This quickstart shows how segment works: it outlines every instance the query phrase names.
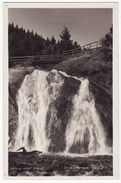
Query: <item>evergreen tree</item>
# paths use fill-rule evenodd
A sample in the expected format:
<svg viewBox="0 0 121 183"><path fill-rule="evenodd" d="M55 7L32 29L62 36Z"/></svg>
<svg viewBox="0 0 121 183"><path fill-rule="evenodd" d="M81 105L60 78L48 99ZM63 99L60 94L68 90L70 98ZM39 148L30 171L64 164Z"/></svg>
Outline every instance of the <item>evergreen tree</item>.
<svg viewBox="0 0 121 183"><path fill-rule="evenodd" d="M58 41L56 45L56 54L60 54L61 52L61 44L59 40Z"/></svg>
<svg viewBox="0 0 121 183"><path fill-rule="evenodd" d="M76 43L75 41L73 45L73 41L71 39L71 35L67 27L65 27L60 36L61 38L61 40L56 42L56 40L53 35L50 40L47 36L47 39L45 39L41 36L36 33L34 33L32 29L31 33L29 29L26 31L23 27L21 28L19 28L17 24L16 26L12 23L8 25L9 43L9 56L27 56L32 55L51 54L62 54L64 50L67 50L76 48L78 45L77 41Z"/></svg>
<svg viewBox="0 0 121 183"><path fill-rule="evenodd" d="M57 50L56 43L56 41L53 35L50 42L51 44L50 43L51 47L51 52L52 54L56 54Z"/></svg>
<svg viewBox="0 0 121 183"><path fill-rule="evenodd" d="M48 36L45 42L45 46L48 47L49 47L50 43L50 38L49 40Z"/></svg>
<svg viewBox="0 0 121 183"><path fill-rule="evenodd" d="M101 51L106 62L107 61L112 61L112 30L113 32L112 28L113 27L111 27L109 32L107 33L103 39L101 39L102 47L101 46Z"/></svg>
<svg viewBox="0 0 121 183"><path fill-rule="evenodd" d="M51 44L54 45L56 44L56 41L53 35L51 39Z"/></svg>
<svg viewBox="0 0 121 183"><path fill-rule="evenodd" d="M47 36L47 39L45 41L45 51L46 49L45 53L47 54L51 54L51 42L49 38Z"/></svg>
<svg viewBox="0 0 121 183"><path fill-rule="evenodd" d="M71 36L70 32L66 26L65 25L64 29L60 35L61 41L60 43L61 47L61 52L69 50L73 48L73 41L71 40Z"/></svg>

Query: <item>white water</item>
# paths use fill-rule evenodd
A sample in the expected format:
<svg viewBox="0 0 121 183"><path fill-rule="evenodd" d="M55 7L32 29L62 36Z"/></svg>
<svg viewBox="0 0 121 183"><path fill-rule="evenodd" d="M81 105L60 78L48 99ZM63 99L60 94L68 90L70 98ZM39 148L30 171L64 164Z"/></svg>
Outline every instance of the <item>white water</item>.
<svg viewBox="0 0 121 183"><path fill-rule="evenodd" d="M30 75L26 75L21 87L19 90L17 98L18 108L18 118L19 116L18 124L18 128L15 141L14 150L16 150L21 147L26 147L26 149L46 150L49 144L49 142L46 137L45 132L46 112L47 114L48 102L49 98L47 94L47 88L46 77L47 73L43 71L39 72L37 71L35 72L34 72ZM31 142L29 141L30 129L31 129L31 137Z"/></svg>
<svg viewBox="0 0 121 183"><path fill-rule="evenodd" d="M49 104L54 100L60 95L60 90L64 81L64 78L60 76L62 75L65 77L71 77L64 73L53 70L49 76L47 72L38 70L35 70L32 74L26 75L26 76L19 90L17 98L18 108L18 127L14 146L11 149L15 151L21 147L25 147L28 150L37 150L47 152L50 144L51 139L48 139L46 133L46 121L47 113L49 108ZM105 143L105 133L102 126L100 119L95 107L95 102L93 97L89 90L89 84L88 79L80 79L81 83L78 93L74 97L73 99L72 114L70 114L70 119L67 126L65 137L66 143L65 154L68 153L72 146L76 144L76 143L80 143L82 149L86 137L86 143L88 143L88 154L102 153L106 153L107 151ZM49 124L51 126L54 118L57 118L56 112L58 111L54 110L51 113ZM79 80L78 78L74 77L75 79ZM47 82L47 77L49 79Z"/></svg>
<svg viewBox="0 0 121 183"><path fill-rule="evenodd" d="M74 97L73 102L73 111L69 122L67 127L66 134L66 148L65 152L68 153L72 146L73 145L77 143L78 143L83 146L80 147L83 148L84 143L88 143L88 152L89 154L102 153L107 153L107 148L105 142L105 133L103 129L103 127L101 123L100 118L96 110L94 98L90 92L89 89L89 83L88 79L79 79L81 80L81 84L78 92L76 96Z"/></svg>
<svg viewBox="0 0 121 183"><path fill-rule="evenodd" d="M47 78L48 73L44 71L35 70L32 74L26 75L21 87L19 90L17 98L18 108L18 127L14 146L13 146L12 150L16 150L21 147L25 147L27 150L31 150L48 151L48 147L50 143L50 141L46 136L46 120L48 108L51 101L55 99L58 95L59 93L59 89L62 84L62 79L57 75L57 71L53 70L53 77L50 79L54 80L52 81L49 86L46 78ZM48 91L51 90L51 92ZM54 115L54 110L53 113Z"/></svg>

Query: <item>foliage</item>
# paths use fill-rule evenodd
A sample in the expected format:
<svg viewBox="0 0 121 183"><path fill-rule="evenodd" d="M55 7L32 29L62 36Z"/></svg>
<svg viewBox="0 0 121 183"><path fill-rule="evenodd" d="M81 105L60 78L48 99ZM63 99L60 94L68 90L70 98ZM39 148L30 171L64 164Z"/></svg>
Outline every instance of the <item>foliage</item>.
<svg viewBox="0 0 121 183"><path fill-rule="evenodd" d="M62 54L64 50L67 50L75 48L79 44L76 42L74 42L74 45L72 40L70 40L71 36L71 35L67 27L65 27L60 36L61 40L60 41L56 41L55 37L53 36L50 38L47 37L46 39L34 32L29 30L26 31L25 29L21 28L19 28L17 24L16 26L12 23L8 25L9 39L9 56L27 56L45 54Z"/></svg>
<svg viewBox="0 0 121 183"><path fill-rule="evenodd" d="M112 33L113 33L112 27L111 27L109 32L107 33L103 39L101 39L102 47L101 48L101 52L103 55L105 61L112 61L112 45L113 47L112 42L112 38L113 40L112 35L113 37Z"/></svg>
<svg viewBox="0 0 121 183"><path fill-rule="evenodd" d="M71 35L67 27L64 27L64 29L60 35L61 41L60 42L62 50L62 51L65 50L65 51L73 49L73 41L71 39Z"/></svg>

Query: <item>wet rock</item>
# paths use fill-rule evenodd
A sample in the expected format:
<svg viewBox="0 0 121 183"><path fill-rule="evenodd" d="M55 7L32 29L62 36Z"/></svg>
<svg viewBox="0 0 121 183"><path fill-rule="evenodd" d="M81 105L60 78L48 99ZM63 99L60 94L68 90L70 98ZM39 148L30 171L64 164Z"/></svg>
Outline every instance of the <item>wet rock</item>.
<svg viewBox="0 0 121 183"><path fill-rule="evenodd" d="M49 105L49 110L47 116L47 135L50 140L51 140L50 144L49 151L54 152L63 152L65 149L65 132L67 124L71 114L72 108L72 103L73 97L77 92L81 83L80 81L70 77L71 78L65 77L64 80L64 82L62 86L60 91L60 95Z"/></svg>
<svg viewBox="0 0 121 183"><path fill-rule="evenodd" d="M9 99L9 125L8 123L9 129L8 128L9 132L9 147L10 149L13 144L15 140L15 138L17 127L18 115L15 107L11 102Z"/></svg>
<svg viewBox="0 0 121 183"><path fill-rule="evenodd" d="M53 154L45 154L39 155L41 154L31 153L27 152L25 157L21 152L9 152L9 176L91 176L112 176L113 174L112 161L113 160L112 156L93 156L83 157L75 156L75 157Z"/></svg>
<svg viewBox="0 0 121 183"><path fill-rule="evenodd" d="M112 70L108 70L105 72L103 72L93 76L89 78L90 84L90 91L92 92L95 99L95 103L97 111L98 112L102 123L105 131L107 144L112 147L113 135L113 130L112 113L113 106L112 99Z"/></svg>

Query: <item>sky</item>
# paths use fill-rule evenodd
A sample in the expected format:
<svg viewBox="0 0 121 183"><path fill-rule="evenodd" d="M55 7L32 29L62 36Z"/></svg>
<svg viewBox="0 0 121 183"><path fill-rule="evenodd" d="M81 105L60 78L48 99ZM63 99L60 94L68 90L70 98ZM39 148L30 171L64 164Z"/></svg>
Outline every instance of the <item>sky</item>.
<svg viewBox="0 0 121 183"><path fill-rule="evenodd" d="M54 36L56 40L60 40L60 36L59 36L64 28L64 26L67 26L72 36L71 39L78 42L81 46L82 45L96 41L100 40L109 30L112 25L112 9L59 9L42 9L38 8L34 9L27 8L29 9L23 8L10 8L8 12L8 19L10 23L18 24L19 27L22 27L27 30L27 29L32 30L45 38L47 37L52 38L50 37Z"/></svg>

